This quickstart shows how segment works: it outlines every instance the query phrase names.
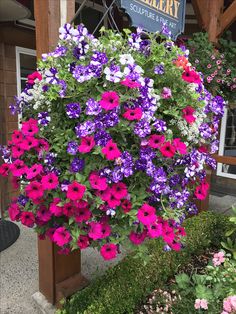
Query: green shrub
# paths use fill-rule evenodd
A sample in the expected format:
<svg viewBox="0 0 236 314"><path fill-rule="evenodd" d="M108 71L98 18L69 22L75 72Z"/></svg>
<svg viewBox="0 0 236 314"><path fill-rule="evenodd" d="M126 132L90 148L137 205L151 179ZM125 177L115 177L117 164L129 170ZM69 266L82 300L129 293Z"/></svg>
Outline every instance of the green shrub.
<svg viewBox="0 0 236 314"><path fill-rule="evenodd" d="M164 284L169 277L174 275L179 267L187 263L190 259L192 254L200 254L206 248L210 246L219 246L227 227L228 221L226 217L209 212L204 212L195 217L186 220L185 224L187 233L186 247L180 252L174 252L174 251L163 253L161 244L155 240L149 242L148 249L151 258L145 265L140 259L129 256L90 284L87 288L76 293L68 300L64 303L63 309L57 313L70 314L129 314L133 313L136 306L145 299L152 290Z"/></svg>

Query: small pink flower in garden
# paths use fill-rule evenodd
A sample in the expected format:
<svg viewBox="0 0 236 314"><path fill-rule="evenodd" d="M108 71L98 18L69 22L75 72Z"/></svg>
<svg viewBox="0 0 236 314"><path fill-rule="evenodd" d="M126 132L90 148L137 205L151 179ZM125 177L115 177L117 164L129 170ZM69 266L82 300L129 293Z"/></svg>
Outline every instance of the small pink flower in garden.
<svg viewBox="0 0 236 314"><path fill-rule="evenodd" d="M28 227L33 227L33 226L35 222L35 218L33 213L31 212L22 212L20 218L22 224Z"/></svg>
<svg viewBox="0 0 236 314"><path fill-rule="evenodd" d="M89 182L92 188L98 190L102 191L106 190L108 186L106 180L106 178L102 177L100 177L98 173L94 172L90 174L89 178Z"/></svg>
<svg viewBox="0 0 236 314"><path fill-rule="evenodd" d="M36 217L43 222L48 222L51 218L52 214L46 206L42 205L40 206L39 207L39 208L37 212L37 216Z"/></svg>
<svg viewBox="0 0 236 314"><path fill-rule="evenodd" d="M75 209L75 221L78 223L84 222L88 221L91 217L92 213L91 212L88 208L79 208Z"/></svg>
<svg viewBox="0 0 236 314"><path fill-rule="evenodd" d="M132 80L128 78L126 78L126 79L120 82L120 84L126 86L130 88L137 88L141 87L141 84Z"/></svg>
<svg viewBox="0 0 236 314"><path fill-rule="evenodd" d="M107 191L106 189L104 195L102 197L103 200L105 200L110 208L115 208L120 205L121 202L119 198L118 200L110 187L108 187Z"/></svg>
<svg viewBox="0 0 236 314"><path fill-rule="evenodd" d="M10 165L6 163L3 163L0 167L0 175L5 177L8 176L10 168Z"/></svg>
<svg viewBox="0 0 236 314"><path fill-rule="evenodd" d="M190 83L194 83L199 84L201 83L201 79L199 74L196 72L192 70L188 67L186 67L185 70L182 75L182 79L187 82Z"/></svg>
<svg viewBox="0 0 236 314"><path fill-rule="evenodd" d="M64 227L60 227L56 229L53 235L53 241L59 246L63 246L69 243L71 240L72 239L69 231Z"/></svg>
<svg viewBox="0 0 236 314"><path fill-rule="evenodd" d="M64 215L68 217L72 217L75 213L75 205L74 207L73 203L69 202L67 204L66 202L62 208L62 211Z"/></svg>
<svg viewBox="0 0 236 314"><path fill-rule="evenodd" d="M33 85L34 85L36 79L38 79L40 82L42 79L42 75L37 71L34 72L27 76L27 80L28 78L27 83Z"/></svg>
<svg viewBox="0 0 236 314"><path fill-rule="evenodd" d="M194 114L195 110L193 107L189 106L186 107L182 110L183 114L182 118L183 117L187 122L187 123L192 124L194 121L195 123L196 117L195 118L193 114Z"/></svg>
<svg viewBox="0 0 236 314"><path fill-rule="evenodd" d="M212 77L208 76L207 78L207 82L210 83L212 81Z"/></svg>
<svg viewBox="0 0 236 314"><path fill-rule="evenodd" d="M197 309L202 309L207 310L208 308L208 301L205 299L196 299L195 302L194 306L196 310Z"/></svg>
<svg viewBox="0 0 236 314"><path fill-rule="evenodd" d="M108 111L109 110L111 110L118 106L119 106L119 96L116 92L112 91L107 91L109 92L105 92L102 94L102 98L99 103L102 108Z"/></svg>
<svg viewBox="0 0 236 314"><path fill-rule="evenodd" d="M33 200L33 201L38 199L42 197L44 193L44 191L41 183L40 183L36 181L32 181L32 183L31 181L25 189L26 193L26 194L29 198Z"/></svg>
<svg viewBox="0 0 236 314"><path fill-rule="evenodd" d="M89 247L90 244L89 239L88 237L84 235L80 235L77 242L78 247L82 250L83 249L87 249L85 248Z"/></svg>
<svg viewBox="0 0 236 314"><path fill-rule="evenodd" d="M172 158L175 154L176 150L175 146L172 145L171 142L167 141L169 142L166 142L161 146L160 151L163 156L168 158Z"/></svg>
<svg viewBox="0 0 236 314"><path fill-rule="evenodd" d="M213 65L209 64L208 63L207 68L211 68L212 66Z"/></svg>
<svg viewBox="0 0 236 314"><path fill-rule="evenodd" d="M145 225L149 226L155 222L157 218L156 214L156 210L155 208L151 206L146 203L144 204L143 204L141 208L139 208L137 215L138 220L144 225Z"/></svg>
<svg viewBox="0 0 236 314"><path fill-rule="evenodd" d="M105 155L106 159L111 160L113 160L119 157L120 157L121 153L117 146L118 145L111 140L109 140L105 147L102 148L102 153Z"/></svg>
<svg viewBox="0 0 236 314"><path fill-rule="evenodd" d="M162 224L160 223L155 223L146 227L148 227L148 235L152 238L156 238L161 236L162 234Z"/></svg>
<svg viewBox="0 0 236 314"><path fill-rule="evenodd" d="M167 99L172 97L171 89L166 87L164 87L162 91L161 96L163 99Z"/></svg>
<svg viewBox="0 0 236 314"><path fill-rule="evenodd" d="M162 230L162 235L164 242L169 243L167 244L172 244L175 238L174 228L173 230L173 228L169 226L168 222L164 222L166 223L163 223Z"/></svg>
<svg viewBox="0 0 236 314"><path fill-rule="evenodd" d="M12 221L18 220L20 216L21 211L19 205L15 203L13 203L9 206L8 210L9 216Z"/></svg>
<svg viewBox="0 0 236 314"><path fill-rule="evenodd" d="M129 200L125 199L126 200L122 200L121 205L121 206L124 211L124 213L128 213L132 208L132 204Z"/></svg>
<svg viewBox="0 0 236 314"><path fill-rule="evenodd" d="M180 140L182 139L178 138L176 138L173 140L173 144L178 152L181 154L186 154L187 152L187 147L185 143Z"/></svg>
<svg viewBox="0 0 236 314"><path fill-rule="evenodd" d="M39 139L38 142L38 146L34 148L39 152L46 151L50 150L49 149L49 145L47 141L43 139Z"/></svg>
<svg viewBox="0 0 236 314"><path fill-rule="evenodd" d="M68 185L67 196L67 198L72 199L70 200L76 201L82 199L83 196L85 192L86 188L85 186L80 184L76 181L75 181Z"/></svg>
<svg viewBox="0 0 236 314"><path fill-rule="evenodd" d="M49 209L52 214L57 217L60 217L63 213L63 207L61 206L56 205L61 201L60 198L54 198L52 203L50 204Z"/></svg>
<svg viewBox="0 0 236 314"><path fill-rule="evenodd" d="M21 157L24 153L25 151L21 148L19 144L17 145L12 147L12 156L13 158L17 158Z"/></svg>
<svg viewBox="0 0 236 314"><path fill-rule="evenodd" d="M91 239L96 240L101 239L103 237L102 228L102 224L97 222L92 222L88 225L90 225L90 229L88 235Z"/></svg>
<svg viewBox="0 0 236 314"><path fill-rule="evenodd" d="M111 192L114 196L117 199L121 199L126 197L128 193L127 187L124 183L120 182L119 183L115 183L111 188Z"/></svg>
<svg viewBox="0 0 236 314"><path fill-rule="evenodd" d="M215 253L213 257L213 264L215 267L221 265L223 262L224 264L225 258L225 253L223 252L217 252L219 253Z"/></svg>
<svg viewBox="0 0 236 314"><path fill-rule="evenodd" d="M144 231L141 233L139 233L132 231L129 236L130 241L135 245L140 245L145 239L147 235L146 231Z"/></svg>
<svg viewBox="0 0 236 314"><path fill-rule="evenodd" d="M13 130L12 136L12 140L13 144L16 144L22 142L23 138L23 135L21 131L17 130L15 130L14 132Z"/></svg>
<svg viewBox="0 0 236 314"><path fill-rule="evenodd" d="M54 174L54 173L50 173L42 177L41 181L43 188L43 189L47 190L51 190L56 188L59 184L59 181L57 175Z"/></svg>
<svg viewBox="0 0 236 314"><path fill-rule="evenodd" d="M43 171L43 168L41 164L35 164L30 168L28 168L27 173L27 179L31 180L32 179L38 175Z"/></svg>
<svg viewBox="0 0 236 314"><path fill-rule="evenodd" d="M81 153L86 153L90 152L95 145L94 137L92 136L85 136L87 137L83 137L82 136L81 143L78 148L78 151Z"/></svg>
<svg viewBox="0 0 236 314"><path fill-rule="evenodd" d="M117 251L117 246L115 244L109 243L111 244L104 244L101 248L100 253L104 259L105 260L110 260L116 258L118 252Z"/></svg>
<svg viewBox="0 0 236 314"><path fill-rule="evenodd" d="M24 161L18 159L16 160L10 165L10 169L11 171L13 176L19 177L26 173L27 169L27 167L24 163Z"/></svg>
<svg viewBox="0 0 236 314"><path fill-rule="evenodd" d="M23 151L24 150L27 151L38 146L38 140L31 136L27 136L23 141L19 143L19 145Z"/></svg>
<svg viewBox="0 0 236 314"><path fill-rule="evenodd" d="M202 185L197 186L195 190L194 195L195 195L197 199L203 200L207 197L209 188L209 184L205 181L204 181L200 184Z"/></svg>
<svg viewBox="0 0 236 314"><path fill-rule="evenodd" d="M142 112L141 108L136 108L134 109L127 109L125 113L123 115L124 119L125 117L126 119L131 121L136 120L140 120L142 117Z"/></svg>
<svg viewBox="0 0 236 314"><path fill-rule="evenodd" d="M169 244L172 250L176 251L180 251L181 249L181 243L178 242L174 242Z"/></svg>
<svg viewBox="0 0 236 314"><path fill-rule="evenodd" d="M165 137L164 135L160 135L154 134L150 136L148 142L149 146L153 148L159 148L165 141Z"/></svg>
<svg viewBox="0 0 236 314"><path fill-rule="evenodd" d="M226 311L227 314L230 313L235 313L236 311L236 295L232 295L234 296L230 296L225 299L224 299L223 303L223 307L224 311Z"/></svg>
<svg viewBox="0 0 236 314"><path fill-rule="evenodd" d="M38 121L34 119L30 118L32 119L27 120L29 121L22 122L22 129L21 129L23 134L27 136L32 136L38 133L39 130L38 125Z"/></svg>

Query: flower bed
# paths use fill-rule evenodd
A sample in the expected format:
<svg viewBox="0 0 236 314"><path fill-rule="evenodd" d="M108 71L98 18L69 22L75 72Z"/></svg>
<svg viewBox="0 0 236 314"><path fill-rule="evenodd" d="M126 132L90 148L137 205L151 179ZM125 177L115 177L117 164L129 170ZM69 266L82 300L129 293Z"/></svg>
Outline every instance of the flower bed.
<svg viewBox="0 0 236 314"><path fill-rule="evenodd" d="M66 253L74 249L84 249L90 246L99 248L104 260L115 258L120 251L120 245L138 249L145 255L146 239L159 238L165 250L180 250L182 246L182 238L187 234L181 225L187 215L196 213L197 209L192 200L193 196L201 200L205 198L208 192L209 185L206 181L206 166L215 168L216 164L210 153L216 152L218 144L217 135L219 122L224 110L224 100L219 96L214 97L204 88L202 76L194 70L189 62L187 50L178 48L171 40L160 34L145 34L138 28L136 34L124 29L125 36L106 30L97 40L80 24L76 29L67 23L60 31L60 41L56 49L43 57L38 66L38 71L29 76L27 86L11 109L13 113L23 112L22 128L13 132L11 141L2 150L5 163L0 168L0 174L5 176L11 173L15 187L21 185L21 195L13 201L8 210L11 219L16 220L29 227L34 227L41 239L48 237L61 247L61 253Z"/></svg>
<svg viewBox="0 0 236 314"><path fill-rule="evenodd" d="M213 246L219 247L222 238L228 225L228 219L221 215L217 215L209 212L207 213L202 213L195 217L186 220L185 224L186 230L189 235L187 238L186 248L179 252L168 252L163 255L161 243L156 240L148 242L148 252L150 259L145 265L141 258L136 258L133 256L129 256L111 269L107 271L105 275L92 282L88 287L83 290L78 292L65 302L62 310L57 312L63 314L105 314L109 313L116 314L129 314L134 313L135 308L157 287L161 287L165 285L167 279L173 276L179 268L187 264L191 259L192 255L202 253L207 248Z"/></svg>

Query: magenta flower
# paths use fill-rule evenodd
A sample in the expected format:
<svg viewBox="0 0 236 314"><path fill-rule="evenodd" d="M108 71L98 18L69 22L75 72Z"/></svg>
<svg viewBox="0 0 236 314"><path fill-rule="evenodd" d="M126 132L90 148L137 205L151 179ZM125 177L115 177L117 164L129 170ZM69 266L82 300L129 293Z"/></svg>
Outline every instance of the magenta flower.
<svg viewBox="0 0 236 314"><path fill-rule="evenodd" d="M121 204L121 203L120 199L117 199L114 194L112 188L108 187L104 192L102 196L102 200L105 200L110 208L115 208Z"/></svg>
<svg viewBox="0 0 236 314"><path fill-rule="evenodd" d="M33 213L31 212L22 212L20 218L22 224L28 227L33 227L35 222L35 218Z"/></svg>
<svg viewBox="0 0 236 314"><path fill-rule="evenodd" d="M88 225L90 225L90 229L88 235L91 239L96 240L101 239L103 237L102 228L102 224L97 222L92 222Z"/></svg>
<svg viewBox="0 0 236 314"><path fill-rule="evenodd" d="M89 182L92 188L98 190L102 191L106 190L108 186L106 181L107 181L105 177L101 177L97 174L99 173L94 172L90 174L89 178Z"/></svg>
<svg viewBox="0 0 236 314"><path fill-rule="evenodd" d="M42 75L37 71L34 72L27 76L27 83L31 85L34 85L36 79L40 81L42 80Z"/></svg>
<svg viewBox="0 0 236 314"><path fill-rule="evenodd" d="M20 148L25 151L27 151L38 146L38 140L31 136L27 136L23 141L19 143Z"/></svg>
<svg viewBox="0 0 236 314"><path fill-rule="evenodd" d="M193 83L200 84L201 82L201 80L200 75L193 70L192 71L189 67L185 67L185 70L182 75L182 79L185 81L189 83Z"/></svg>
<svg viewBox="0 0 236 314"><path fill-rule="evenodd" d="M146 231L144 231L141 233L139 233L132 231L129 236L130 241L135 245L140 245L145 239L147 235Z"/></svg>
<svg viewBox="0 0 236 314"><path fill-rule="evenodd" d="M35 164L30 168L28 168L27 173L27 179L31 180L32 179L38 175L43 171L43 168L41 164Z"/></svg>
<svg viewBox="0 0 236 314"><path fill-rule="evenodd" d="M18 145L12 147L12 156L13 158L17 158L21 157L24 153L24 151L21 147L19 142Z"/></svg>
<svg viewBox="0 0 236 314"><path fill-rule="evenodd" d="M200 184L202 185L197 186L195 190L194 195L195 195L197 199L203 200L207 197L209 188L209 185L207 181L204 181Z"/></svg>
<svg viewBox="0 0 236 314"><path fill-rule="evenodd" d="M164 87L162 91L161 96L163 99L167 99L172 97L171 89L166 87Z"/></svg>
<svg viewBox="0 0 236 314"><path fill-rule="evenodd" d="M171 142L167 141L169 142L166 142L161 146L160 151L163 156L168 158L172 158L175 154L176 150L175 146L172 145Z"/></svg>
<svg viewBox="0 0 236 314"><path fill-rule="evenodd" d="M122 200L121 205L121 206L124 211L124 213L129 213L127 212L131 211L132 207L132 204L129 200L125 199L126 200Z"/></svg>
<svg viewBox="0 0 236 314"><path fill-rule="evenodd" d="M50 173L42 177L41 181L43 188L43 189L47 190L51 190L56 188L58 186L59 182L57 175L54 174L54 173Z"/></svg>
<svg viewBox="0 0 236 314"><path fill-rule="evenodd" d="M110 260L116 258L118 252L117 251L117 246L115 244L109 243L111 244L104 244L101 248L100 252L101 256L105 259L103 260Z"/></svg>
<svg viewBox="0 0 236 314"><path fill-rule="evenodd" d="M23 135L21 131L17 130L15 130L14 132L13 130L12 137L12 143L15 144L22 142L23 138Z"/></svg>
<svg viewBox="0 0 236 314"><path fill-rule="evenodd" d="M38 125L38 121L34 119L33 120L32 118L27 121L22 122L22 133L27 136L32 136L38 133L39 130Z"/></svg>
<svg viewBox="0 0 236 314"><path fill-rule="evenodd" d="M25 189L26 193L27 196L34 201L42 197L44 193L44 191L41 183L40 183L36 181L33 181L27 185Z"/></svg>
<svg viewBox="0 0 236 314"><path fill-rule="evenodd" d="M49 209L52 214L57 217L59 217L63 215L63 208L62 206L58 206L58 203L62 200L59 198L54 198L52 203L50 204Z"/></svg>
<svg viewBox="0 0 236 314"><path fill-rule="evenodd" d="M157 219L156 213L156 209L155 208L151 206L146 203L144 203L141 208L139 208L137 215L138 220L143 224L149 226L154 223Z"/></svg>
<svg viewBox="0 0 236 314"><path fill-rule="evenodd" d="M78 148L78 151L81 153L86 153L90 152L95 145L94 137L92 136L85 136L87 137L83 137L82 136L81 143Z"/></svg>
<svg viewBox="0 0 236 314"><path fill-rule="evenodd" d="M176 138L173 140L173 144L177 151L181 154L186 154L187 152L187 147L185 143L180 140L182 139L178 138Z"/></svg>
<svg viewBox="0 0 236 314"><path fill-rule="evenodd" d="M41 205L37 211L37 215L36 217L41 221L46 223L47 222L51 219L52 214L46 206L42 205Z"/></svg>
<svg viewBox="0 0 236 314"><path fill-rule="evenodd" d="M148 230L148 234L150 238L156 238L161 236L162 234L162 224L160 223L154 223L154 224L147 226Z"/></svg>
<svg viewBox="0 0 236 314"><path fill-rule="evenodd" d="M74 216L76 208L75 207L73 203L69 202L63 205L65 206L62 207L62 211L65 216L70 217Z"/></svg>
<svg viewBox="0 0 236 314"><path fill-rule="evenodd" d="M91 217L92 215L91 211L87 208L77 208L75 211L75 221L78 223L84 222L88 221Z"/></svg>
<svg viewBox="0 0 236 314"><path fill-rule="evenodd" d="M13 203L9 206L8 211L8 213L11 220L14 221L19 219L21 211L19 205L15 203Z"/></svg>
<svg viewBox="0 0 236 314"><path fill-rule="evenodd" d="M166 221L164 224L163 222L162 229L162 235L163 239L166 243L170 245L171 243L172 245L175 238L175 236L174 229L171 227L169 225Z"/></svg>
<svg viewBox="0 0 236 314"><path fill-rule="evenodd" d="M106 111L111 110L118 106L119 106L119 96L116 92L112 91L107 91L109 92L105 92L102 94L102 98L99 103L100 103L101 107L106 110Z"/></svg>
<svg viewBox="0 0 236 314"><path fill-rule="evenodd" d="M188 106L183 109L182 110L183 114L182 116L187 122L187 123L191 124L195 122L196 118L197 117L193 117L195 116L193 115L196 110L192 107L190 106Z"/></svg>
<svg viewBox="0 0 236 314"><path fill-rule="evenodd" d="M78 182L75 181L68 185L67 196L67 198L72 199L70 200L76 201L82 199L85 192L86 188L85 186L78 183Z"/></svg>
<svg viewBox="0 0 236 314"><path fill-rule="evenodd" d="M89 247L90 244L89 239L88 237L84 235L80 235L77 242L78 247L82 250L83 249L87 249L85 248Z"/></svg>
<svg viewBox="0 0 236 314"><path fill-rule="evenodd" d="M130 88L137 88L141 87L141 84L132 80L128 78L126 78L126 79L120 82L120 84L126 86Z"/></svg>
<svg viewBox="0 0 236 314"><path fill-rule="evenodd" d="M114 196L117 199L121 199L126 197L128 193L127 187L124 183L120 182L119 183L115 183L111 188L111 192Z"/></svg>
<svg viewBox="0 0 236 314"><path fill-rule="evenodd" d="M102 152L108 160L113 160L121 156L121 153L117 146L118 145L111 140L109 140L105 147L102 148Z"/></svg>
<svg viewBox="0 0 236 314"><path fill-rule="evenodd" d="M0 175L5 177L8 176L10 168L10 165L6 163L2 163L4 164L0 165Z"/></svg>
<svg viewBox="0 0 236 314"><path fill-rule="evenodd" d="M148 141L148 145L153 148L160 148L161 146L165 141L165 136L163 135L157 135L155 134L150 136Z"/></svg>
<svg viewBox="0 0 236 314"><path fill-rule="evenodd" d="M136 120L140 120L142 117L142 112L141 108L136 108L134 109L127 109L125 113L123 115L124 119L125 117L126 119L131 121Z"/></svg>
<svg viewBox="0 0 236 314"><path fill-rule="evenodd" d="M53 235L53 240L57 245L61 247L67 244L71 241L72 238L69 231L64 227L60 227L56 229Z"/></svg>

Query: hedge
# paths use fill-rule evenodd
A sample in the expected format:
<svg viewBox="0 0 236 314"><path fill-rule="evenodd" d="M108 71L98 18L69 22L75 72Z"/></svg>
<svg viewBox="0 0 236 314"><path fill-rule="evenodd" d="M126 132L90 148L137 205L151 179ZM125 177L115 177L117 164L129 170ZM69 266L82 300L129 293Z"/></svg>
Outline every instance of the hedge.
<svg viewBox="0 0 236 314"><path fill-rule="evenodd" d="M110 269L102 276L93 281L89 286L73 295L71 298L64 302L62 310L57 311L58 314L133 314L135 307L143 301L149 293L159 286L161 286L166 282L168 278L174 275L179 267L184 265L190 261L192 254L200 254L206 248L210 246L219 246L222 238L227 227L228 221L227 217L209 212L203 212L197 216L186 220L185 225L188 236L187 235L186 247L182 251L177 253L173 251L164 253L162 250L162 246L159 241L149 241L148 250L151 258L146 265L139 259L133 257L132 255L127 257L117 265Z"/></svg>

